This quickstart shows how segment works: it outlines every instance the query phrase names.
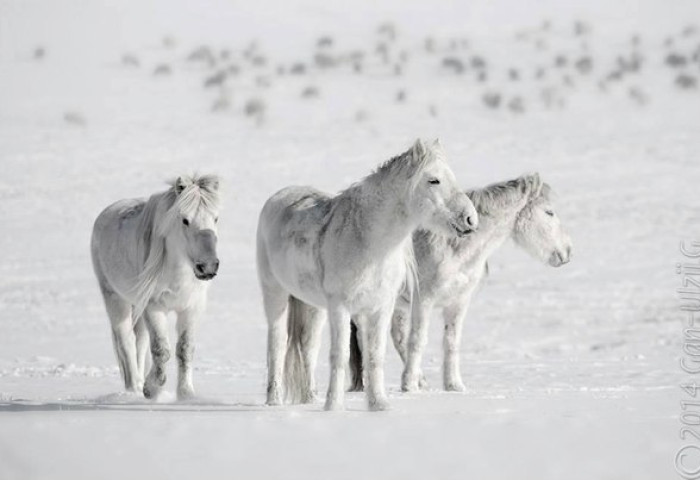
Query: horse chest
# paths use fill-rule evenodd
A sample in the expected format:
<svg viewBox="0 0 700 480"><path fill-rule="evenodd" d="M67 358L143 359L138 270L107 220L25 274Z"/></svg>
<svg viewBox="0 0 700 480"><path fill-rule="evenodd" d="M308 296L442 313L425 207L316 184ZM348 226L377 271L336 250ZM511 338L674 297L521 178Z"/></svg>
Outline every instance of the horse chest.
<svg viewBox="0 0 700 480"><path fill-rule="evenodd" d="M435 264L428 270L427 281L423 283L423 275L421 278L422 283L425 287L424 298L431 299L437 305L447 304L452 302L473 290L474 286L477 285L482 275L482 269L477 268L470 262L462 262L451 259L447 261Z"/></svg>
<svg viewBox="0 0 700 480"><path fill-rule="evenodd" d="M169 278L168 281L161 284L157 294L153 300L153 302L164 310L171 311L180 311L187 310L200 300L202 294L206 291L207 283L196 279L191 273L182 271Z"/></svg>
<svg viewBox="0 0 700 480"><path fill-rule="evenodd" d="M400 258L374 264L357 265L351 270L350 275L338 278L333 282L327 282L328 290L336 290L345 303L352 312L367 313L375 311L387 304L393 302L406 279L406 271L404 262Z"/></svg>

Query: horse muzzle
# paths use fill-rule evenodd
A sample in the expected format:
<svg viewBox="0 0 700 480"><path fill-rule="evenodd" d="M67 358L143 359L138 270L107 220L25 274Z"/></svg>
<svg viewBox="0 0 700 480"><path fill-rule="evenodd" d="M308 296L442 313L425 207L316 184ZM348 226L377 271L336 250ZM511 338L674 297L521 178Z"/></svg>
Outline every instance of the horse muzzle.
<svg viewBox="0 0 700 480"><path fill-rule="evenodd" d="M472 233L477 229L478 223L476 217L468 216L463 216L456 221L450 222L450 225L459 237L464 237Z"/></svg>
<svg viewBox="0 0 700 480"><path fill-rule="evenodd" d="M548 262L550 266L557 267L564 265L570 262L572 254L571 253L571 247L567 247L567 248L564 252L557 250L553 251L550 257Z"/></svg>
<svg viewBox="0 0 700 480"><path fill-rule="evenodd" d="M211 280L218 274L219 262L218 258L210 261L202 261L195 263L194 272L197 279L202 280Z"/></svg>

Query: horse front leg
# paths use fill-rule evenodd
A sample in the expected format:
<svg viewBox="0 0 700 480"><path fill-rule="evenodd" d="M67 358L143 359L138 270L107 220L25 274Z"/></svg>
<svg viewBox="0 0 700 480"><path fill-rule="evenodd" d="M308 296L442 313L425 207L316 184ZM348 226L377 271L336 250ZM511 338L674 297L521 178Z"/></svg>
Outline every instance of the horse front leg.
<svg viewBox="0 0 700 480"><path fill-rule="evenodd" d="M367 332L365 346L363 350L363 360L367 381L367 397L370 411L381 411L389 409L389 404L385 389L384 370L384 365L388 332L391 321L392 309L384 309L372 315L367 319L366 326Z"/></svg>
<svg viewBox="0 0 700 480"><path fill-rule="evenodd" d="M342 410L344 407L344 395L345 367L349 360L350 324L350 314L346 309L339 305L331 305L328 310L328 319L330 326L331 338L330 361L330 379L325 406L325 410L329 411L336 410Z"/></svg>
<svg viewBox="0 0 700 480"><path fill-rule="evenodd" d="M313 403L316 398L316 388L315 373L319 350L321 345L321 335L325 319L320 311L316 308L309 305L304 305L306 324L301 340L301 348L302 360L308 382L303 393L302 403Z"/></svg>
<svg viewBox="0 0 700 480"><path fill-rule="evenodd" d="M152 364L151 369L145 380L143 390L145 398L156 398L160 393L166 381L166 364L170 357L170 346L167 334L167 318L165 312L150 310L147 309L143 316L148 328L151 344Z"/></svg>
<svg viewBox="0 0 700 480"><path fill-rule="evenodd" d="M194 335L198 319L201 313L201 308L193 308L179 313L177 320L177 329L178 339L176 347L176 356L178 364L178 378L177 395L179 400L185 400L193 398L195 394L192 377L192 361L194 353Z"/></svg>
<svg viewBox="0 0 700 480"><path fill-rule="evenodd" d="M145 320L140 316L136 321L134 328L136 339L136 353L138 372L138 390L142 393L146 372L147 356L149 352L149 335Z"/></svg>
<svg viewBox="0 0 700 480"><path fill-rule="evenodd" d="M443 310L443 315L445 324L443 346L444 355L443 374L444 389L447 391L464 392L466 388L462 380L460 370L460 361L459 356L461 344L463 322L471 300L467 300L447 307Z"/></svg>
<svg viewBox="0 0 700 480"><path fill-rule="evenodd" d="M413 392L418 391L420 383L422 355L427 341L427 335L429 324L429 318L427 314L430 310L430 305L418 298L414 297L411 309L411 330L409 336L405 367L402 377L402 390L406 392Z"/></svg>
<svg viewBox="0 0 700 480"><path fill-rule="evenodd" d="M408 347L411 328L411 321L410 314L404 306L397 306L393 313L391 324L391 338L405 368L408 360ZM419 367L418 377L419 375L419 389L425 389L428 387L427 380Z"/></svg>

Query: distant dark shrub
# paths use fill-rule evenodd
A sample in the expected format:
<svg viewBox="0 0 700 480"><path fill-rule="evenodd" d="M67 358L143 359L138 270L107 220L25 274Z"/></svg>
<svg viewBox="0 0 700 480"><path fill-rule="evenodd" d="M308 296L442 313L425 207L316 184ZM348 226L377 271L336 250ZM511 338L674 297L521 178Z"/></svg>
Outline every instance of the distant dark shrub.
<svg viewBox="0 0 700 480"><path fill-rule="evenodd" d="M484 104L488 107L492 109L498 109L501 104L501 94L494 92L487 92L482 95L482 100Z"/></svg>

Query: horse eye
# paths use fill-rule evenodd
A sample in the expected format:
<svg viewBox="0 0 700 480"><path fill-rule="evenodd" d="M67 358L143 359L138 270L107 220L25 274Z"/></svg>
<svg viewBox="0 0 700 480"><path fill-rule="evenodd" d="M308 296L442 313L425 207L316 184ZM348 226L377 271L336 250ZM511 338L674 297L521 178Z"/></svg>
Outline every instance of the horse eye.
<svg viewBox="0 0 700 480"><path fill-rule="evenodd" d="M220 218L216 217L214 219L214 223L217 224L219 219Z"/></svg>
<svg viewBox="0 0 700 480"><path fill-rule="evenodd" d="M545 213L550 216L554 216L554 212L551 210L546 210Z"/></svg>
<svg viewBox="0 0 700 480"><path fill-rule="evenodd" d="M432 179L427 183L434 185L438 185L440 184L440 180L438 179Z"/></svg>
<svg viewBox="0 0 700 480"><path fill-rule="evenodd" d="M184 218L183 217L182 222L185 226L189 226L190 223L188 219Z"/></svg>

